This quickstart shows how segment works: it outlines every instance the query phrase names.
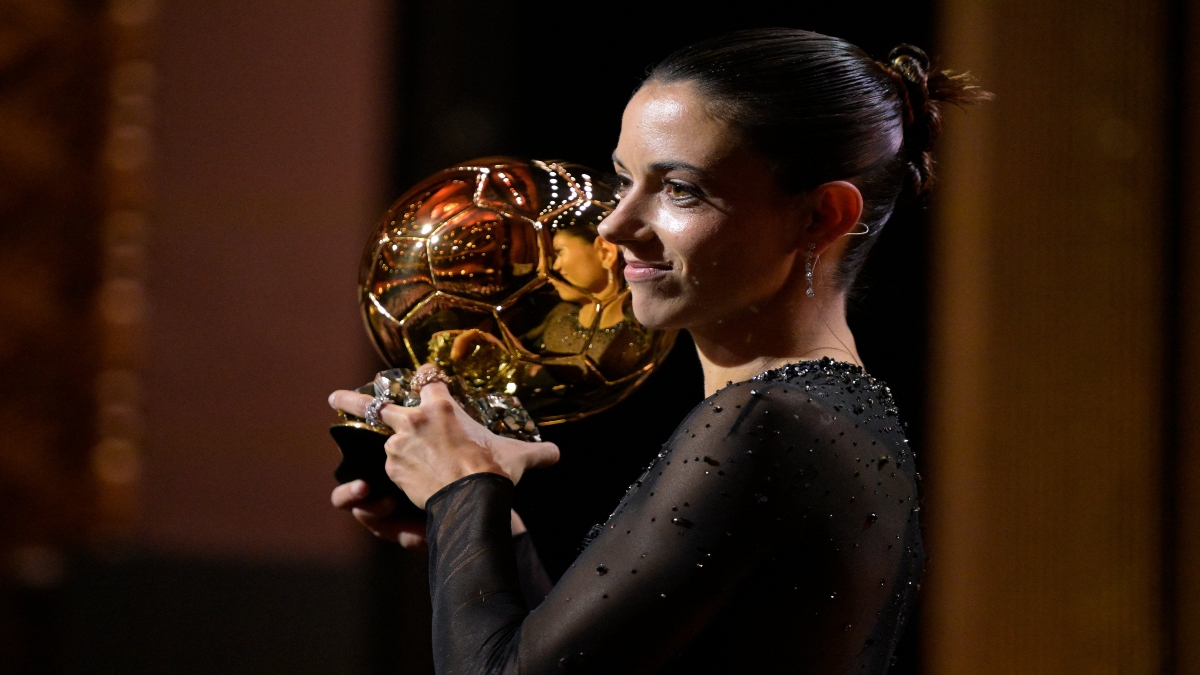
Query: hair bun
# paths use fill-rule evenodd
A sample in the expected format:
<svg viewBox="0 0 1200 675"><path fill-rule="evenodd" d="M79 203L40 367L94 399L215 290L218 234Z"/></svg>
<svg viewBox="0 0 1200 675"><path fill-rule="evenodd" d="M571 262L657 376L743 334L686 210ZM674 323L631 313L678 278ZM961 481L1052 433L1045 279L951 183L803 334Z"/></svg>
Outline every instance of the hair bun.
<svg viewBox="0 0 1200 675"><path fill-rule="evenodd" d="M888 58L891 69L897 72L909 83L920 85L927 85L930 62L929 58L923 50L915 46L907 44L903 44L896 47L889 53Z"/></svg>
<svg viewBox="0 0 1200 675"><path fill-rule="evenodd" d="M889 52L887 63L879 63L896 84L902 107L903 141L900 153L905 165L909 194L918 195L928 190L934 182L933 146L942 128L941 103L947 103L962 106L992 99L992 94L979 88L970 74L945 71L931 65L929 57L921 48L907 44L901 44Z"/></svg>
<svg viewBox="0 0 1200 675"><path fill-rule="evenodd" d="M941 116L937 106L931 101L929 88L930 70L930 59L924 51L913 45L903 44L894 48L888 55L888 63L882 64L896 83L902 104L903 138L901 153L905 166L907 190L911 195L918 195L928 190L933 181L932 143L941 128Z"/></svg>

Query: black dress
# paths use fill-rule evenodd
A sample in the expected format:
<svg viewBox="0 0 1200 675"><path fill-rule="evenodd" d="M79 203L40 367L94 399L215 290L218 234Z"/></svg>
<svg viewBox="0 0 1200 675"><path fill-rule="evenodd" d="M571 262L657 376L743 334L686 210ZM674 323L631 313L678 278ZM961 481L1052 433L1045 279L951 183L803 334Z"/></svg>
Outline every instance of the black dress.
<svg viewBox="0 0 1200 675"><path fill-rule="evenodd" d="M720 390L693 410L603 525L597 527L577 561L534 609L522 594L508 518L514 486L498 474L472 474L444 488L427 501L435 663L440 674L509 673L884 673L916 591L924 561L918 519L918 494L913 463L889 390L858 367L825 359L789 365Z"/></svg>

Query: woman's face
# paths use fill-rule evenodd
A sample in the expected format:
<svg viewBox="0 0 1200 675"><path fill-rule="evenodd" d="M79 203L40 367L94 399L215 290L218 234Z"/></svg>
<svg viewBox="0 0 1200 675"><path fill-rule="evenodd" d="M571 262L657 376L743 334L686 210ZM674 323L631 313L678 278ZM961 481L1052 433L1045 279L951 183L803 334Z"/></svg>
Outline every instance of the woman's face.
<svg viewBox="0 0 1200 675"><path fill-rule="evenodd" d="M743 145L727 124L709 114L700 92L690 83L661 84L650 81L635 94L625 109L619 142L613 157L618 177L619 207L599 225L601 237L620 246L625 258L624 276L631 286L634 312L641 323L654 328L697 328L718 323L740 311L755 311L780 293L794 272L802 242L805 195L787 195L776 187L768 161Z"/></svg>
<svg viewBox="0 0 1200 675"><path fill-rule="evenodd" d="M555 257L552 267L569 283L597 295L605 290L609 282L609 272L603 265L596 246L583 238L567 232L557 232L552 241Z"/></svg>

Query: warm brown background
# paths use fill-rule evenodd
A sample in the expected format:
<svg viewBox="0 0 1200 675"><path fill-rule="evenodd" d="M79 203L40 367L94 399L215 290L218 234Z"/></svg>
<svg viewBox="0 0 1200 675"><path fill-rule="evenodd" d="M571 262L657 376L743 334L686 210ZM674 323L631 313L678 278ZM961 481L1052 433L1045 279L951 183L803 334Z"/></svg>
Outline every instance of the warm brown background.
<svg viewBox="0 0 1200 675"><path fill-rule="evenodd" d="M363 381L375 365L354 308L354 273L363 235L396 189L390 177L444 161L435 152L483 147L516 126L503 116L523 94L497 85L523 52L498 33L489 60L490 104L472 108L455 74L476 64L405 52L406 25L438 28L420 37L442 45L470 15L507 32L516 15L488 3L371 0L0 0L0 666L0 672L378 672L368 634L395 640L392 607L372 607L379 579L420 583L411 563L396 575L357 528L325 506L337 452L324 436L327 391ZM1200 320L1200 4L1193 0L942 0L932 5L935 51L952 66L969 67L998 97L990 106L950 114L930 245L928 383L923 424L929 567L920 622L921 656L902 667L930 673L1200 673ZM407 128L412 160L394 166L393 137ZM405 59L427 69L397 84ZM393 104L398 91L430 93ZM866 21L881 9L845 10ZM401 654L395 668L418 672Z"/></svg>
<svg viewBox="0 0 1200 675"><path fill-rule="evenodd" d="M931 557L923 627L928 669L932 673L1111 673L1200 672L1196 546L1200 439L1195 428L1200 396L1197 275L1200 271L1196 149L1200 123L1197 38L1200 3L1127 0L1099 2L948 2L942 3L940 28L946 61L968 64L997 95L996 103L968 116L952 115L935 236L934 342L930 398L932 477L928 497Z"/></svg>
<svg viewBox="0 0 1200 675"><path fill-rule="evenodd" d="M360 243L387 200L391 4L377 0L329 0L314 2L5 0L0 5L0 155L4 167L0 259L0 380L3 384L0 478L4 493L0 671L93 672L355 672L362 658L360 577L368 538L327 504L338 453L323 431L333 416L323 401L331 390L365 381L375 365L357 316L355 285ZM93 426L92 389L103 414Z"/></svg>
<svg viewBox="0 0 1200 675"><path fill-rule="evenodd" d="M365 234L386 203L388 9L377 0L330 0L298 3L209 0L161 3L158 62L161 74L154 226L150 240L148 281L151 313L147 334L144 411L148 421L142 515L136 537L148 547L180 554L342 562L353 559L357 532L326 504L331 477L311 468L336 462L337 450L314 428L331 415L324 401L330 391L368 379L372 364L355 305L357 263Z"/></svg>

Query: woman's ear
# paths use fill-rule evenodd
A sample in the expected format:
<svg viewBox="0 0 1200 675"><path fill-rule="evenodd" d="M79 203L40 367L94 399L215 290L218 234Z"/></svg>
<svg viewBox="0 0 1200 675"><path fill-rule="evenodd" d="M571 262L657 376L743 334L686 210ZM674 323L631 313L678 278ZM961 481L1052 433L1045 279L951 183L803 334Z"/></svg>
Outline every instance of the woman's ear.
<svg viewBox="0 0 1200 675"><path fill-rule="evenodd" d="M812 218L806 232L808 240L816 245L815 252L818 254L847 233L857 228L863 212L863 199L858 187L847 181L834 181L817 186L811 193Z"/></svg>
<svg viewBox="0 0 1200 675"><path fill-rule="evenodd" d="M617 246L607 241L600 237L596 237L593 242L593 246L597 256L603 268L607 270L612 270L615 266L618 258L619 250Z"/></svg>

